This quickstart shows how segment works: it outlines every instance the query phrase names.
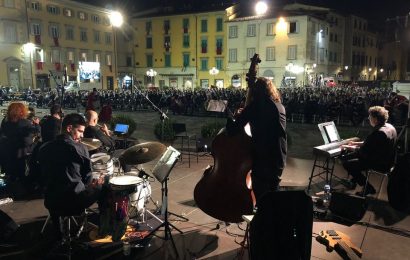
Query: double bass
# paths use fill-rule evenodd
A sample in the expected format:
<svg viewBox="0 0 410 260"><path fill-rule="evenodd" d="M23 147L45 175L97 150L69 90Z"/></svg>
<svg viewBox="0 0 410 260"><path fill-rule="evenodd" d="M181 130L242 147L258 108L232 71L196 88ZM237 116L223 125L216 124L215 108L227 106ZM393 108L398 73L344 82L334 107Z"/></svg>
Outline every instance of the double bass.
<svg viewBox="0 0 410 260"><path fill-rule="evenodd" d="M250 177L252 165L251 142L251 138L245 131L245 129L234 135L228 135L226 129L222 129L214 139L212 143L212 148L211 152L214 159L214 165L207 167L202 177L194 189L194 199L198 207L207 214L219 220L232 223L237 223L242 222L242 215L247 215L252 214L255 199L251 190ZM247 76L248 87L247 104L250 102L249 98L250 96L249 91L254 87L256 80L256 72L257 64L260 63L259 55L255 54L251 59L251 64Z"/></svg>

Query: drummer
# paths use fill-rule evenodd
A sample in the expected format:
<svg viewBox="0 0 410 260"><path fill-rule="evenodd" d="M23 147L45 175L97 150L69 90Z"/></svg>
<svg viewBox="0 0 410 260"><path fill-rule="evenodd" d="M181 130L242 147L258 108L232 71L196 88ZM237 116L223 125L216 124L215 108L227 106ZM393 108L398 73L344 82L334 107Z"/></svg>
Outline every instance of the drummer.
<svg viewBox="0 0 410 260"><path fill-rule="evenodd" d="M95 111L91 110L87 110L85 116L87 121L87 125L84 132L84 137L87 138L92 138L100 140L102 142L103 146L98 150L93 151L93 153L100 152L104 152L111 151L115 149L115 142L112 138L110 134L110 132L106 124L104 124L101 126L98 125L98 115Z"/></svg>
<svg viewBox="0 0 410 260"><path fill-rule="evenodd" d="M62 134L58 135L55 139L45 144L40 148L39 155L39 160L42 173L45 178L45 194L44 205L49 210L57 236L61 238L59 226L59 217L57 214L76 212L80 212L94 203L100 198L101 192L101 186L104 180L103 178L92 180L91 163L89 153L84 145L80 143L86 124L84 118L79 114L69 114L62 120Z"/></svg>

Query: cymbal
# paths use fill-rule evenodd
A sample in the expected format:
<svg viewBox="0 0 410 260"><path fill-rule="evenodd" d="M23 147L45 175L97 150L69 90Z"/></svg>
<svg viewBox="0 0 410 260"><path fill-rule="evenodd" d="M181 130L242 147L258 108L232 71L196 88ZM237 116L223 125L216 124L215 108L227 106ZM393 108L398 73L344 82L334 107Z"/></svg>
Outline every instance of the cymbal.
<svg viewBox="0 0 410 260"><path fill-rule="evenodd" d="M97 149L101 147L102 146L102 142L100 140L91 138L83 138L81 141L81 143L85 145L88 151L92 151Z"/></svg>
<svg viewBox="0 0 410 260"><path fill-rule="evenodd" d="M166 150L166 146L161 143L157 142L147 142L132 146L124 151L120 157L119 160L123 163L130 165L142 164L153 160L164 153Z"/></svg>

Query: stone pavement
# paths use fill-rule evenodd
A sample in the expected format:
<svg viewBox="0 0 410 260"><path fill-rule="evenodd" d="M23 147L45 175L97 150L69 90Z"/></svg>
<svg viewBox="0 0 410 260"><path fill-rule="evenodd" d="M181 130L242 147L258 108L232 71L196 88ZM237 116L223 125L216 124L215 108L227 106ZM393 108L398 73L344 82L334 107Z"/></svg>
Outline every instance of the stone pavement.
<svg viewBox="0 0 410 260"><path fill-rule="evenodd" d="M241 259L238 255L246 226L244 223L226 225L202 212L195 204L193 193L196 184L202 176L206 166L213 163L213 159L208 154L200 153L199 162L192 158L190 168L186 157L177 163L169 177L168 210L176 214L190 219L186 222L171 213L170 222L183 232L172 231L180 259ZM385 178L379 198L368 198L369 207L360 222L352 225L344 225L330 220L314 219L313 232L314 236L322 230L327 229L336 229L350 236L352 242L363 250L363 259L410 259L410 238L408 237L410 228L410 217L406 214L396 211L390 207L387 201ZM5 212L16 222L21 225L10 242L18 246L5 248L0 245L0 259L44 259L53 244L49 225L44 236L40 236L40 231L48 212L44 207L42 198L15 201L11 204L0 206L1 210ZM315 126L292 126L298 130L293 138L293 143L290 149L290 155L283 176L281 185L293 189L303 189L307 186L313 163L311 159L311 148L321 143L320 136ZM171 243L154 236L141 248L133 248L130 258L124 257L122 253L122 247L117 245L107 246L82 251L74 259L82 259L86 257L90 259L176 259ZM155 140L152 131L154 122L158 121L155 113L144 112L136 115L138 126L134 136L138 138L140 142ZM336 252L327 252L325 246L318 243L313 237L312 246L312 259L342 259ZM161 204L161 185L157 180L150 183L152 200L145 206L154 212L156 200ZM189 130L197 133L204 121L209 120L220 120L212 118L191 118L177 116L178 121L186 122ZM325 183L317 177L314 182L311 194L320 191ZM335 175L342 177L347 177L345 172L338 163L335 168ZM151 174L155 161L139 166L144 168L147 173ZM376 175L371 181L376 187L381 179ZM343 186L336 181L333 188L337 190L344 190ZM299 157L291 156L300 153L296 150L304 150ZM162 236L165 231L157 231L157 235ZM246 250L242 258L247 259ZM215 189L224 189L224 187L215 187ZM175 148L179 148L176 142Z"/></svg>

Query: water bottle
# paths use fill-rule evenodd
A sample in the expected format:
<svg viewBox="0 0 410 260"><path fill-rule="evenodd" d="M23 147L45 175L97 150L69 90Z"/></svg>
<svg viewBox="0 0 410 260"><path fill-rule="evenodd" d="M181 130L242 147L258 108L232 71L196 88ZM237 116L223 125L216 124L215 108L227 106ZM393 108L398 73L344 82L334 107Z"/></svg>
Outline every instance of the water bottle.
<svg viewBox="0 0 410 260"><path fill-rule="evenodd" d="M331 188L329 184L326 184L324 187L324 188L323 205L327 208L329 206L331 198Z"/></svg>

